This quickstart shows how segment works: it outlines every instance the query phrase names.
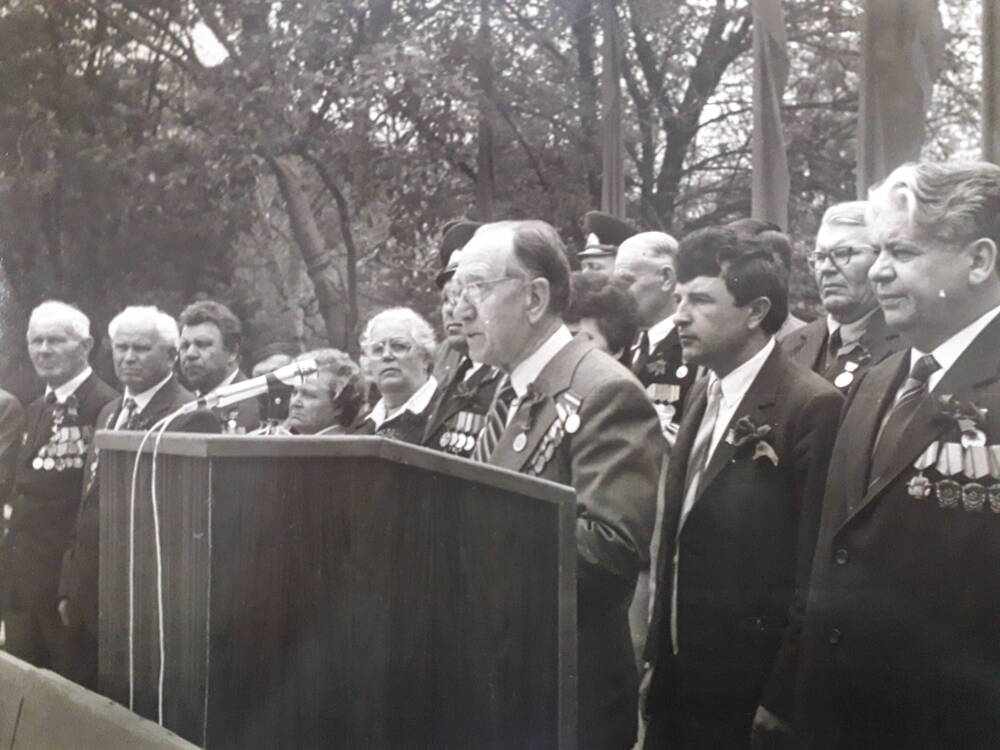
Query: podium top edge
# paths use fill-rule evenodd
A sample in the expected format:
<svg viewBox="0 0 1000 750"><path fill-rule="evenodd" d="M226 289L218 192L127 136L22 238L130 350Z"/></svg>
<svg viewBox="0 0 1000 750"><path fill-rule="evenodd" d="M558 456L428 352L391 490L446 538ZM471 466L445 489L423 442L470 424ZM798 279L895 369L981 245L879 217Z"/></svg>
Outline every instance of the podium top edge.
<svg viewBox="0 0 1000 750"><path fill-rule="evenodd" d="M573 488L550 481L529 476L507 469L479 463L446 454L424 447L376 436L260 436L189 433L164 433L156 450L159 455L187 456L207 459L305 457L357 458L372 457L400 463L466 480L480 483L540 499L560 503L575 503L575 492ZM135 431L114 431L98 430L94 441L99 450L135 452L143 439L143 434ZM155 436L150 436L143 446L143 453L153 453Z"/></svg>

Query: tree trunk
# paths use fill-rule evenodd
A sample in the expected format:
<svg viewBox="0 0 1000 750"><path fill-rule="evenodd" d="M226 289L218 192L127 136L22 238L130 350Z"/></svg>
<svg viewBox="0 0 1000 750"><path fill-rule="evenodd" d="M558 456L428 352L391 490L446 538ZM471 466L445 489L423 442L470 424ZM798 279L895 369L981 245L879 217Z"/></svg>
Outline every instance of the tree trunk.
<svg viewBox="0 0 1000 750"><path fill-rule="evenodd" d="M319 230L306 193L296 170L287 158L267 156L266 159L276 178L279 189L284 199L293 237L304 259L308 274L313 284L319 309L326 326L328 340L332 346L343 349L347 346L348 334L340 308L343 302L342 295L332 255L326 248Z"/></svg>

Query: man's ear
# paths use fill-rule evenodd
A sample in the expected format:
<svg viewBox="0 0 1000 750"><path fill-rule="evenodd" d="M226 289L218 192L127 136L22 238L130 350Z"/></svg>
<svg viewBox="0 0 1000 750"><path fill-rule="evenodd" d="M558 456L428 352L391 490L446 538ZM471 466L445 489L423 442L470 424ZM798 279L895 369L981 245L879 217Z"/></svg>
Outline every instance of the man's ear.
<svg viewBox="0 0 1000 750"><path fill-rule="evenodd" d="M673 267L669 264L664 264L659 270L662 279L661 286L661 290L666 294L673 295L676 285L676 273Z"/></svg>
<svg viewBox="0 0 1000 750"><path fill-rule="evenodd" d="M94 342L94 338L88 336L80 340L80 343L83 348L85 353L84 356L85 359L89 359L90 354L93 348Z"/></svg>
<svg viewBox="0 0 1000 750"><path fill-rule="evenodd" d="M528 318L531 323L538 322L547 313L551 296L551 289L549 281L542 277L537 277L527 282L526 287L529 297L527 311Z"/></svg>
<svg viewBox="0 0 1000 750"><path fill-rule="evenodd" d="M750 311L750 316L747 322L749 329L760 328L763 321L771 309L771 302L769 298L765 296L761 296L752 300L747 304Z"/></svg>
<svg viewBox="0 0 1000 750"><path fill-rule="evenodd" d="M991 279L997 274L998 250L995 243L990 238L981 238L971 243L966 249L971 259L969 278L970 283L977 286Z"/></svg>

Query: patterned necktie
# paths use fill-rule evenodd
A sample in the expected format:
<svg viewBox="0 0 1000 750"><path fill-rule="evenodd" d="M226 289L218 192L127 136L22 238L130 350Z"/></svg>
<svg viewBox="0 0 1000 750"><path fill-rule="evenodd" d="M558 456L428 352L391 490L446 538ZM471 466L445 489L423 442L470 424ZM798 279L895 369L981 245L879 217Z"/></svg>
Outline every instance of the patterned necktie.
<svg viewBox="0 0 1000 750"><path fill-rule="evenodd" d="M678 653L677 604L680 534L687 516L692 508L702 476L707 465L710 445L721 407L722 395L720 379L712 378L708 387L706 408L697 432L688 460L684 498L675 538L673 564L673 577L671 589L671 637L674 655Z"/></svg>
<svg viewBox="0 0 1000 750"><path fill-rule="evenodd" d="M134 422L137 410L137 403L132 397L126 397L123 402L122 408L114 427L115 430L128 429L134 429Z"/></svg>
<svg viewBox="0 0 1000 750"><path fill-rule="evenodd" d="M515 399L515 391L509 376L505 376L498 389L496 397L486 418L486 422L478 438L471 458L476 461L485 462L489 459L507 425L512 403Z"/></svg>
<svg viewBox="0 0 1000 750"><path fill-rule="evenodd" d="M928 381L931 374L940 369L940 365L932 355L924 355L916 361L883 422L873 455L869 477L872 485L886 471L906 427L927 391Z"/></svg>
<svg viewBox="0 0 1000 750"><path fill-rule="evenodd" d="M689 455L686 477L684 504L682 510L682 517L681 524L693 505L700 481L706 467L712 438L720 410L722 398L721 380L714 378L709 382L706 408Z"/></svg>
<svg viewBox="0 0 1000 750"><path fill-rule="evenodd" d="M638 333L638 338L632 349L631 369L634 374L641 376L647 365L649 358L649 338L647 329L643 329Z"/></svg>

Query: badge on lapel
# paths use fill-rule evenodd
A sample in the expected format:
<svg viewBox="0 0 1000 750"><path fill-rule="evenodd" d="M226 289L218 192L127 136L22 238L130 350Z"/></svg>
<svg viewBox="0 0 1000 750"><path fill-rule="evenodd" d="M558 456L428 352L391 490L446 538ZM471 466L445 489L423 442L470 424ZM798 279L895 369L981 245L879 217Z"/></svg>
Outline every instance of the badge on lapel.
<svg viewBox="0 0 1000 750"><path fill-rule="evenodd" d="M747 415L738 419L733 428L728 431L725 441L736 448L737 456L752 451L750 455L752 461L766 457L776 468L779 463L778 456L768 438L772 431L772 427L767 424L757 426Z"/></svg>

